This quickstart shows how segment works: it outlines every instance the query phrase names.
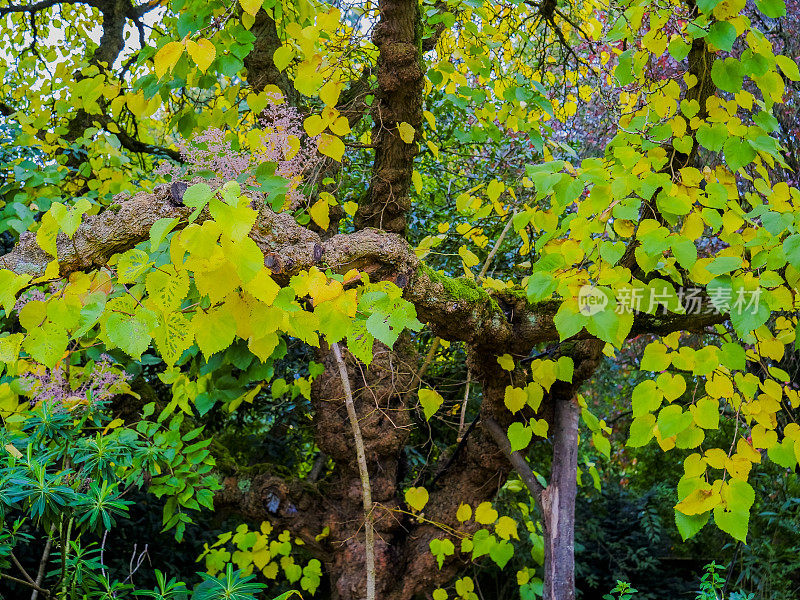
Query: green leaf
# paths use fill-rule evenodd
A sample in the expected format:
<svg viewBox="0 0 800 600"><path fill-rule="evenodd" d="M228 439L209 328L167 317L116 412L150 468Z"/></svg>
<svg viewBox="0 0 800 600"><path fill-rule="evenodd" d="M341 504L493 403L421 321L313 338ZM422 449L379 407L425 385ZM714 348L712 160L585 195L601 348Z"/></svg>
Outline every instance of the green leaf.
<svg viewBox="0 0 800 600"><path fill-rule="evenodd" d="M580 312L575 312L566 302L561 305L554 318L554 323L562 341L580 332L587 323L589 318Z"/></svg>
<svg viewBox="0 0 800 600"><path fill-rule="evenodd" d="M715 523L719 529L727 533L732 537L742 542L746 542L746 538L749 524L749 512L729 512L724 510L718 506L713 510Z"/></svg>
<svg viewBox="0 0 800 600"><path fill-rule="evenodd" d="M53 369L63 356L66 351L69 339L64 328L56 324L48 322L42 326L29 331L23 343L23 347L30 355L33 359L49 368Z"/></svg>
<svg viewBox="0 0 800 600"><path fill-rule="evenodd" d="M164 217L159 219L151 226L149 234L151 242L151 252L154 252L158 249L168 233L172 230L179 220L177 217L171 218Z"/></svg>
<svg viewBox="0 0 800 600"><path fill-rule="evenodd" d="M698 533L708 521L710 516L710 511L694 515L687 515L675 509L675 523L684 542Z"/></svg>
<svg viewBox="0 0 800 600"><path fill-rule="evenodd" d="M430 419L438 410L441 406L443 402L442 396L434 390L424 388L419 390L419 400L424 412L426 421Z"/></svg>
<svg viewBox="0 0 800 600"><path fill-rule="evenodd" d="M794 450L794 443L790 438L785 438L782 442L767 449L767 453L771 461L772 461L782 467L793 469L797 463L797 459Z"/></svg>
<svg viewBox="0 0 800 600"><path fill-rule="evenodd" d="M536 303L551 296L558 286L558 282L552 274L539 271L529 276L526 291L529 302Z"/></svg>
<svg viewBox="0 0 800 600"><path fill-rule="evenodd" d="M117 264L117 274L119 283L134 283L140 275L153 264L149 261L149 255L141 249L135 248L126 252L119 257Z"/></svg>
<svg viewBox="0 0 800 600"><path fill-rule="evenodd" d="M447 556L453 555L455 551L455 547L451 540L444 538L436 538L429 541L429 546L432 553L437 559L438 565L441 570L444 561Z"/></svg>
<svg viewBox="0 0 800 600"><path fill-rule="evenodd" d="M786 238L783 243L783 249L788 261L795 269L800 270L800 233L795 233Z"/></svg>
<svg viewBox="0 0 800 600"><path fill-rule="evenodd" d="M208 184L201 182L188 187L184 193L182 201L184 205L195 209L189 217L190 222L194 221L213 196L215 194Z"/></svg>
<svg viewBox="0 0 800 600"><path fill-rule="evenodd" d="M736 28L730 23L726 21L718 21L713 23L706 39L718 48L726 52L730 52L737 37Z"/></svg>
<svg viewBox="0 0 800 600"><path fill-rule="evenodd" d="M692 421L692 415L688 412L684 412L680 406L676 405L668 405L660 410L657 421L660 433L663 438L671 437L679 433L691 425Z"/></svg>
<svg viewBox="0 0 800 600"><path fill-rule="evenodd" d="M726 125L722 123L718 123L711 125L704 123L698 128L697 135L697 139L702 146L712 151L721 151L725 142L729 137L729 133Z"/></svg>
<svg viewBox="0 0 800 600"><path fill-rule="evenodd" d="M143 352L148 349L151 339L150 332L157 322L155 315L150 311L144 309L136 311L133 315L114 313L109 316L105 325L107 335L110 341L137 361Z"/></svg>
<svg viewBox="0 0 800 600"><path fill-rule="evenodd" d="M797 63L790 58L782 55L776 56L776 61L786 77L792 81L800 81L800 70Z"/></svg>
<svg viewBox="0 0 800 600"><path fill-rule="evenodd" d="M508 437L511 447L512 452L522 450L528 447L533 436L533 432L531 428L519 422L513 422L508 429Z"/></svg>
<svg viewBox="0 0 800 600"><path fill-rule="evenodd" d="M614 74L620 85L624 86L633 82L635 78L633 71L632 56L632 50L629 49L621 54L618 60L618 64L615 69Z"/></svg>
<svg viewBox="0 0 800 600"><path fill-rule="evenodd" d="M502 570L514 555L514 548L512 544L507 541L503 540L491 547L489 554L490 557Z"/></svg>
<svg viewBox="0 0 800 600"><path fill-rule="evenodd" d="M672 252L679 264L684 268L689 269L694 265L697 260L697 250L694 242L685 238L676 238L671 245Z"/></svg>
<svg viewBox="0 0 800 600"><path fill-rule="evenodd" d="M651 413L661 407L663 400L663 393L657 386L655 380L645 380L635 387L632 395L631 404L634 418L648 413Z"/></svg>
<svg viewBox="0 0 800 600"><path fill-rule="evenodd" d="M747 140L737 137L729 137L723 146L726 162L732 171L735 172L740 168L750 163L756 156L756 152Z"/></svg>
<svg viewBox="0 0 800 600"><path fill-rule="evenodd" d="M786 9L785 0L756 0L756 5L761 12L766 16L770 18L776 18L785 16L787 12Z"/></svg>
<svg viewBox="0 0 800 600"><path fill-rule="evenodd" d="M677 61L683 60L689 53L691 49L691 44L683 40L683 37L677 37L670 42L668 48L669 54Z"/></svg>
<svg viewBox="0 0 800 600"><path fill-rule="evenodd" d="M742 267L742 258L738 257L717 257L706 267L708 271L716 275L721 275L735 270Z"/></svg>
<svg viewBox="0 0 800 600"><path fill-rule="evenodd" d="M721 364L731 370L744 370L746 365L746 354L744 348L738 343L726 343L721 346L719 356Z"/></svg>
<svg viewBox="0 0 800 600"><path fill-rule="evenodd" d="M198 346L207 360L215 353L225 349L231 345L234 339L237 327L233 314L223 306L219 308L211 309L207 311L199 310L194 314L191 324Z"/></svg>
<svg viewBox="0 0 800 600"><path fill-rule="evenodd" d="M630 426L629 438L626 445L629 447L640 447L646 445L654 435L654 427L656 423L656 419L653 414L648 413L633 419Z"/></svg>
<svg viewBox="0 0 800 600"><path fill-rule="evenodd" d="M608 343L619 346L621 342L620 337L620 327L621 323L620 314L616 312L613 307L609 306L595 314L590 316L586 325L586 328L589 333Z"/></svg>
<svg viewBox="0 0 800 600"><path fill-rule="evenodd" d="M592 440L596 449L603 455L607 458L610 458L610 451L611 449L610 440L604 436L602 432L597 432L592 434Z"/></svg>
<svg viewBox="0 0 800 600"><path fill-rule="evenodd" d="M748 513L753 504L755 499L755 493L751 485L746 481L735 479L730 479L727 486L722 488L722 495L727 505L729 511L741 513Z"/></svg>
<svg viewBox="0 0 800 600"><path fill-rule="evenodd" d="M719 3L722 0L698 0L697 5L700 10L706 14L710 14L713 10Z"/></svg>
<svg viewBox="0 0 800 600"><path fill-rule="evenodd" d="M713 63L711 74L712 80L717 87L725 91L733 93L742 90L744 73L741 62L734 58L730 57L723 60L717 60Z"/></svg>
<svg viewBox="0 0 800 600"><path fill-rule="evenodd" d="M746 290L740 284L735 284L732 288L732 298L730 310L730 318L736 332L741 336L745 336L767 322L770 316L771 312L768 306L764 303L760 289L756 290Z"/></svg>

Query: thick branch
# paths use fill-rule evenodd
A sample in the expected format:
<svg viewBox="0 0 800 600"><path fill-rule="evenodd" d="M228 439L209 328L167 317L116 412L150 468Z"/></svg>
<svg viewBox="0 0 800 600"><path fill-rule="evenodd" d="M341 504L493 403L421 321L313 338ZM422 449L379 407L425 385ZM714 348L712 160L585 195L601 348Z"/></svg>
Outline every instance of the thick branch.
<svg viewBox="0 0 800 600"><path fill-rule="evenodd" d="M267 263L280 279L317 265L342 273L354 268L368 272L373 280L382 279L392 280L404 289L404 297L416 306L419 318L430 324L436 334L444 339L494 348L497 353L508 352L524 357L534 345L560 340L553 319L561 302L553 300L530 304L521 295L508 292L490 294L473 282L440 275L421 263L408 243L397 235L366 228L351 234L338 234L324 241L317 234L297 224L291 215L263 208L251 236L265 254ZM147 238L153 222L163 217L176 217L182 220L176 228L184 227L191 209L173 204L166 189L161 189L155 194L141 193L121 203L118 210L107 210L96 216L86 217L71 240L61 233L56 242L61 275L103 267L114 254L126 251ZM630 337L646 333L667 334L673 331L696 330L725 321L726 315L711 312L707 314L636 315ZM0 258L0 267L40 278L53 258L39 247L34 234L26 233L12 252ZM590 339L590 335L584 330L571 339Z"/></svg>
<svg viewBox="0 0 800 600"><path fill-rule="evenodd" d="M419 139L422 115L423 70L420 53L420 9L417 0L378 0L381 18L373 34L373 40L379 51L377 74L378 88L372 110L373 122L372 142L376 148L372 177L365 199L360 204L356 218L356 227L370 226L402 234L406 227L406 213L410 206L409 194L414 158L417 153L417 145L413 139L408 142L404 140L399 128L401 124L410 125L415 131L414 139Z"/></svg>
<svg viewBox="0 0 800 600"><path fill-rule="evenodd" d="M96 2L81 0L43 0L34 4L0 7L0 16L4 16L8 14L22 12L34 13L51 7L60 4L76 4L83 3L91 6L95 6Z"/></svg>

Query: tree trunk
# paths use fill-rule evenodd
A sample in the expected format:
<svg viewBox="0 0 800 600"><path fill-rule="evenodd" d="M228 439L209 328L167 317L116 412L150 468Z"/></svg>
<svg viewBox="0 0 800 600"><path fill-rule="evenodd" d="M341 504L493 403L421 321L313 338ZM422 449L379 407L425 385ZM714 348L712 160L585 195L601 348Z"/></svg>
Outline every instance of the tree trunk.
<svg viewBox="0 0 800 600"><path fill-rule="evenodd" d="M554 408L552 443L553 443L553 454L550 483L542 493L542 508L543 512L545 557L544 572L544 600L571 600L575 599L574 576L574 545L575 501L577 493L577 461L579 408L575 397L563 398L557 398Z"/></svg>

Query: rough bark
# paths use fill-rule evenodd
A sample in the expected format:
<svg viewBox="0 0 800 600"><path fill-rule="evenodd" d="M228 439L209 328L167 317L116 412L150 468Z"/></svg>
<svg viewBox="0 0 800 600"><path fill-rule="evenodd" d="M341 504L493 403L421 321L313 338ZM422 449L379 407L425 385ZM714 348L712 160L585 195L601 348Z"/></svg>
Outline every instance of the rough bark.
<svg viewBox="0 0 800 600"><path fill-rule="evenodd" d="M402 234L406 227L406 213L410 207L409 189L422 119L423 70L421 63L421 28L418 2L414 0L379 0L381 18L373 33L373 40L380 51L377 68L378 89L373 104L372 116L374 123L372 134L372 142L376 149L371 182L365 198L360 204L356 218L357 228L368 226ZM415 139L410 143L403 141L398 126L404 122L415 129Z"/></svg>
<svg viewBox="0 0 800 600"><path fill-rule="evenodd" d="M259 10L256 15L254 23L250 30L256 37L253 48L243 61L247 71L247 81L255 93L260 93L269 85L277 85L291 106L297 106L300 100L299 95L285 73L280 71L274 64L273 56L275 51L282 45L274 20L263 10Z"/></svg>
<svg viewBox="0 0 800 600"><path fill-rule="evenodd" d="M552 436L553 452L550 482L541 495L543 518L545 552L544 575L544 600L571 600L575 599L574 576L574 548L575 502L577 491L577 466L579 409L575 396L556 398L554 409L553 430Z"/></svg>
<svg viewBox="0 0 800 600"><path fill-rule="evenodd" d="M401 338L393 352L377 342L374 348L374 360L368 370L347 352L344 357L352 392L354 409L359 418L371 490L373 507L376 598L388 598L396 582L398 537L402 536L403 515L395 511L402 507L398 486L403 477L402 454L411 426L409 400L414 379L411 358L413 350L408 340ZM330 534L326 540L328 559L325 563L335 598L346 600L364 598L366 593L364 533L364 516L362 500L362 478L355 460L356 448L350 429L342 380L335 357L324 348L318 355L326 370L315 379L312 388L315 436L318 447L333 460L335 466L322 485L325 502L322 508L323 526L329 526Z"/></svg>
<svg viewBox="0 0 800 600"><path fill-rule="evenodd" d="M511 291L489 293L470 281L441 275L428 268L416 256L410 245L398 235L367 229L322 240L318 234L296 223L292 215L263 208L250 235L265 255L265 261L279 281L285 281L292 275L316 265L342 274L353 268L368 272L372 280L391 280L404 289L404 297L415 305L419 318L430 325L437 336L450 341L462 341L476 347L484 347L498 354L509 352L520 357L527 355L534 345L559 340L553 320L560 302L548 301L531 304L521 294ZM76 271L84 271L104 267L112 255L129 249L148 238L151 225L161 217L176 217L181 219L176 229L184 227L191 210L170 200L168 188L164 187L153 194L141 193L95 216L86 216L71 240L61 232L57 239L57 254L62 278ZM667 334L673 331L696 330L722 322L727 318L725 314L650 315L639 313L635 318L630 337L644 333ZM12 252L0 257L0 267L40 278L53 258L39 247L34 234L25 233ZM591 337L585 330L572 339L587 339ZM200 215L198 222L208 217L205 213Z"/></svg>

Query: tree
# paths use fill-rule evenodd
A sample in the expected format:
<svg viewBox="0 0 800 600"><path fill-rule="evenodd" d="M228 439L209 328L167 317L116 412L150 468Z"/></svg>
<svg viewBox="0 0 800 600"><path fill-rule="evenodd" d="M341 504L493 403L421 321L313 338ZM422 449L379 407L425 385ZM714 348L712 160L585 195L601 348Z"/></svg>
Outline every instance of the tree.
<svg viewBox="0 0 800 600"><path fill-rule="evenodd" d="M800 277L799 192L787 174L797 157L785 155L773 110L800 75L793 59L777 54L756 22L786 15L784 0L763 0L749 14L738 0L658 3L415 2L387 0L346 8L317 2L151 2L47 2L1 6L5 49L17 68L4 70L2 110L22 131L16 143L36 149L36 161L21 162L3 192L37 216L11 252L0 258L5 334L0 338L6 425L19 428L31 401L81 415L97 403L77 377L90 378L102 353L139 380L105 410L121 432L150 421L182 434L197 430L212 451L187 473L219 475L188 486L168 477L154 492L167 497L163 524L181 538L193 511L211 503L263 528L238 530L205 551L212 574L229 562L274 579L280 567L288 580L314 592L324 572L332 598L408 599L429 593L441 600L465 560L491 559L502 568L513 554L518 524L490 504L513 470L529 489L541 515L544 569L517 574L525 598L541 587L545 599L574 598L573 539L580 419L598 451L608 453L607 423L591 413L579 391L602 360L639 335L649 339L638 367L647 374L632 393L629 447L655 442L684 456L675 515L680 534L688 538L709 522L742 541L755 495L747 477L766 449L770 461L792 469L800 456L800 430L782 410L799 399L778 362L796 337L797 282ZM313 440L305 452L310 472L247 460L199 430L239 412L262 422L290 389L304 415L284 416ZM466 393L431 388L426 377L448 342L464 350L443 357L466 362ZM128 476L142 486L169 466L175 452ZM548 441L553 452L544 478L525 455ZM437 456L437 467L408 466L411 450ZM40 35L48 26L76 41L63 46ZM312 561L302 568L291 554L299 539ZM455 582L456 596L475 598L471 579ZM731 438L712 437L721 420L736 424ZM81 402L44 385L58 379L62 390L83 390ZM604 110L614 116L608 136L595 127ZM297 380L286 370L289 359L306 365ZM447 427L448 408L461 415L458 427ZM88 31L99 20L103 34L95 44ZM55 542L64 557L70 531ZM570 140L565 123L588 138ZM239 548L233 557L223 546L230 538ZM125 42L133 26L140 46ZM272 527L289 533L272 540Z"/></svg>

